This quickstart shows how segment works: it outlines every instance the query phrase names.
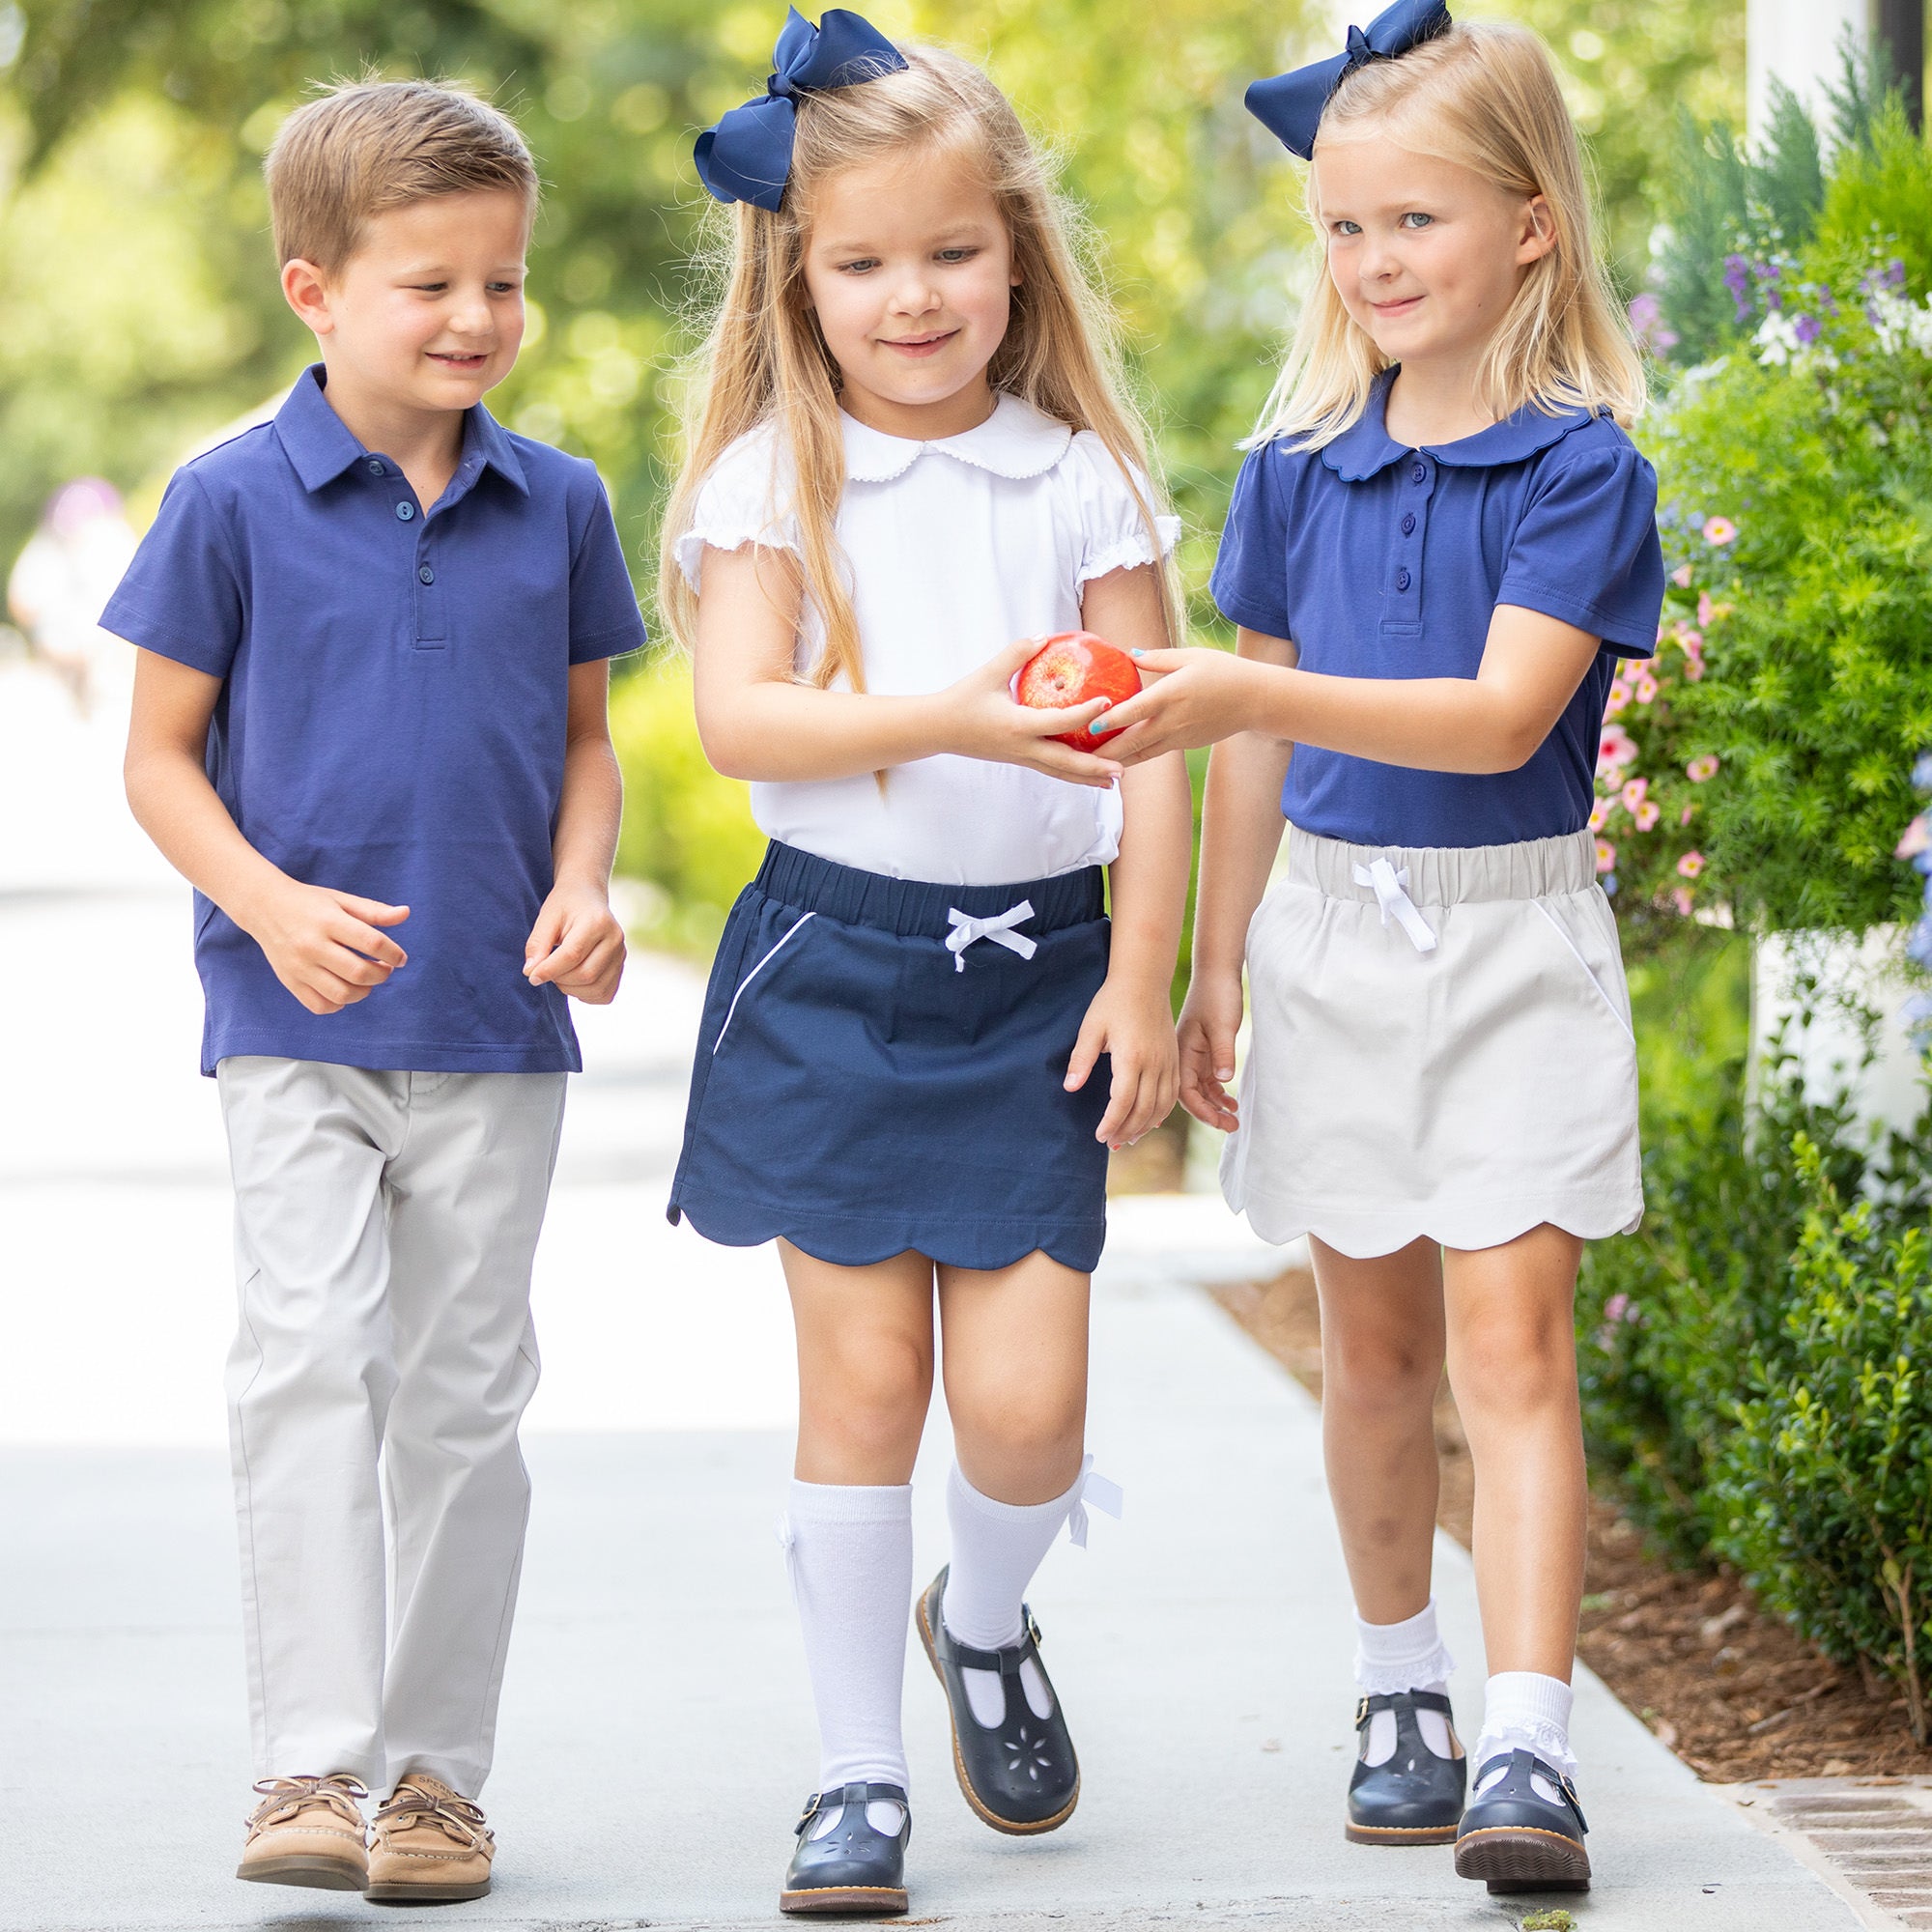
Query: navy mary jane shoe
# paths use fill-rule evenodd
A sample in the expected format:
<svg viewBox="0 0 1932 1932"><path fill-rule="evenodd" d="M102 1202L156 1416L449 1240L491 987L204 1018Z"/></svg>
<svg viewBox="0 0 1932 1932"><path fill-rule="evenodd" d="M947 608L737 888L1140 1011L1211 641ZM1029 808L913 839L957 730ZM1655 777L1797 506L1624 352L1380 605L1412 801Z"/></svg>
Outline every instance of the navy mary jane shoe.
<svg viewBox="0 0 1932 1932"><path fill-rule="evenodd" d="M949 1570L943 1569L919 1601L917 1616L922 1642L948 1697L956 1776L970 1806L984 1823L1007 1834L1037 1834L1063 1826L1077 1805L1080 1783L1079 1763L1057 1697L1038 1656L1039 1630L1023 1605L1024 1634L1017 1645L984 1652L957 1643L944 1628L943 1604ZM970 1668L998 1674L1005 1702L1003 1720L993 1729L982 1726L973 1712L963 1673ZM1028 1702L1020 1672L1031 1660L1050 1692L1052 1714L1041 1719Z"/></svg>
<svg viewBox="0 0 1932 1932"><path fill-rule="evenodd" d="M1477 1794L1464 1811L1456 1841L1455 1863L1459 1876L1487 1881L1491 1892L1544 1890L1588 1891L1592 1867L1582 1840L1588 1829L1572 1782L1529 1750L1518 1749L1490 1759L1477 1773ZM1485 1791L1482 1781L1500 1766L1508 1766L1504 1777ZM1535 1788L1534 1777L1555 1794L1553 1801Z"/></svg>
<svg viewBox="0 0 1932 1932"><path fill-rule="evenodd" d="M795 1831L800 1841L787 1871L780 1902L782 1914L887 1917L905 1913L909 1902L904 1881L905 1851L910 1835L910 1817L905 1791L895 1784L855 1783L810 1797ZM897 1833L889 1835L876 1830L868 1820L867 1805L880 1801L898 1804L902 1819ZM820 1835L810 1835L813 1824L835 1808L838 1822Z"/></svg>
<svg viewBox="0 0 1932 1932"><path fill-rule="evenodd" d="M1415 1714L1422 1709L1440 1713L1455 1742L1450 1699L1440 1693L1415 1690L1361 1697L1356 1708L1356 1730L1365 1737L1377 1713L1392 1712L1397 1731L1394 1754L1374 1767L1357 1758L1350 1784L1346 1836L1351 1842L1390 1846L1448 1843L1455 1839L1464 1802L1466 1760L1459 1749L1450 1757L1437 1756L1425 1741Z"/></svg>

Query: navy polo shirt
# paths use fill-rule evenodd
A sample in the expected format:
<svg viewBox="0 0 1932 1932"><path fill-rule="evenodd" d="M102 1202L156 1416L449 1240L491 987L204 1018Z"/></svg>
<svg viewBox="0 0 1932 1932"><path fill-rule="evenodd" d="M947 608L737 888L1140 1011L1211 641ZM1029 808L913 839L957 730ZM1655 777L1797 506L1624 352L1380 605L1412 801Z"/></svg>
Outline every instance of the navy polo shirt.
<svg viewBox="0 0 1932 1932"><path fill-rule="evenodd" d="M390 929L410 962L361 1001L333 1015L312 1015L278 982L259 947L212 902L195 895L195 953L207 999L202 1071L228 1055L270 1055L373 1068L434 1071L559 1071L582 1065L565 995L523 979L524 945L553 881L552 841L563 781L569 668L637 648L645 633L604 492L593 465L503 430L480 405L467 412L459 469L436 504L422 505L392 458L364 449L327 404L319 364L299 379L276 415L180 469L101 623L134 644L224 680L207 744L209 777L249 844L297 880L412 908L407 923Z"/></svg>
<svg viewBox="0 0 1932 1932"><path fill-rule="evenodd" d="M1653 469L1612 420L1571 410L1548 415L1532 407L1455 443L1410 449L1386 432L1383 410L1392 372L1378 378L1362 418L1321 449L1298 452L1278 439L1251 450L1238 476L1210 587L1219 610L1237 625L1295 643L1301 668L1331 675L1402 679L1476 677L1495 607L1504 603L1540 611L1601 639L1603 647L1545 742L1520 770L1480 775L1412 770L1300 744L1293 751L1281 806L1293 825L1357 844L1443 847L1506 843L1574 833L1587 825L1612 658L1653 654L1664 587Z"/></svg>

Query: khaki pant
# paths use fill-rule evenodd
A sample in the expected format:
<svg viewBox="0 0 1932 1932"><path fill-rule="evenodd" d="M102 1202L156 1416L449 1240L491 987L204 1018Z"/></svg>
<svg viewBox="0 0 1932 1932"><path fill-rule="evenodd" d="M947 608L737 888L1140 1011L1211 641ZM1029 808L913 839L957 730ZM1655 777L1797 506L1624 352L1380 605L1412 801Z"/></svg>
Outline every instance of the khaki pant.
<svg viewBox="0 0 1932 1932"><path fill-rule="evenodd" d="M227 1374L255 1760L259 1776L351 1772L381 1792L408 1770L426 1771L474 1798L490 1770L498 1692L517 1591L529 1493L516 1431L540 1371L528 1306L530 1273L561 1125L565 1074L381 1072L276 1058L235 1057L217 1067L236 1189L240 1324Z"/></svg>

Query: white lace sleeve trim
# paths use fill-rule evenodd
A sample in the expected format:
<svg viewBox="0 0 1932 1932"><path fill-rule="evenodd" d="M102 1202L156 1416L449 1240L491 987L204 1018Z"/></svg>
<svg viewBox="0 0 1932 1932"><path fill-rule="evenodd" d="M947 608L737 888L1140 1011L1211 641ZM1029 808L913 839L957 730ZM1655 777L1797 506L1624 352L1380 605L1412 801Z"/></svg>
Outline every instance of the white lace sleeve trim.
<svg viewBox="0 0 1932 1932"><path fill-rule="evenodd" d="M800 549L795 516L774 500L785 492L774 461L774 438L760 429L746 436L726 449L697 492L689 527L674 540L672 554L695 592L701 589L702 555L707 547L728 552L752 545L795 551Z"/></svg>

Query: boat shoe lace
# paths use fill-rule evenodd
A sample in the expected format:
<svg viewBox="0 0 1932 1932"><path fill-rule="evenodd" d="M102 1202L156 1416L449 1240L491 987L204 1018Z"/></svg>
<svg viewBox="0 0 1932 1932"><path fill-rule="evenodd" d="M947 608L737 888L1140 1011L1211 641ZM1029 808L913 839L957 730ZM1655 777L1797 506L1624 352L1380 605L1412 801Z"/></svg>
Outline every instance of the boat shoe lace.
<svg viewBox="0 0 1932 1932"><path fill-rule="evenodd" d="M349 1774L335 1774L321 1776L272 1777L257 1781L253 1788L265 1801L244 1821L252 1833L293 1821L312 1806L321 1805L360 1830L364 1820L356 1801L369 1796L366 1786Z"/></svg>
<svg viewBox="0 0 1932 1932"><path fill-rule="evenodd" d="M494 1844L494 1834L488 1827L482 1807L452 1793L427 1791L405 1781L376 1808L375 1825L379 1831L405 1832L419 1828L439 1829L446 1837L471 1851L484 1851Z"/></svg>

